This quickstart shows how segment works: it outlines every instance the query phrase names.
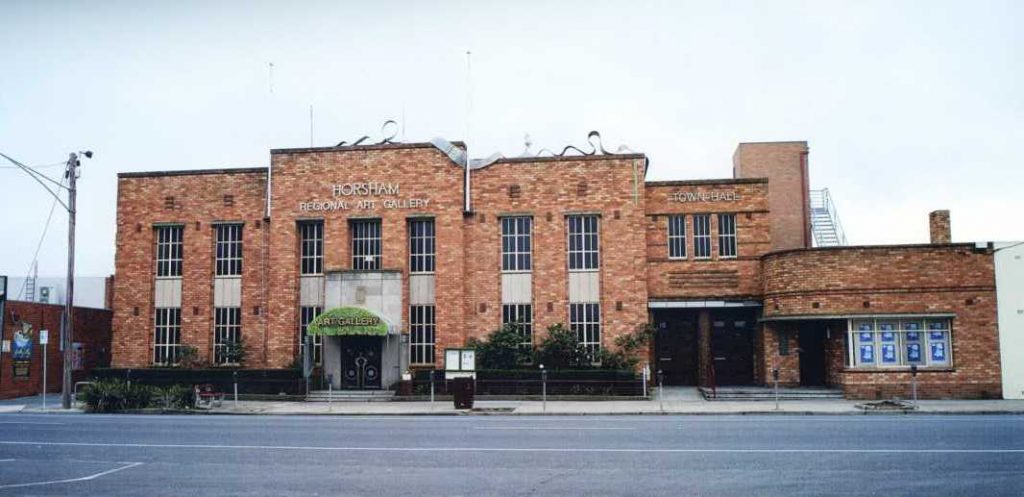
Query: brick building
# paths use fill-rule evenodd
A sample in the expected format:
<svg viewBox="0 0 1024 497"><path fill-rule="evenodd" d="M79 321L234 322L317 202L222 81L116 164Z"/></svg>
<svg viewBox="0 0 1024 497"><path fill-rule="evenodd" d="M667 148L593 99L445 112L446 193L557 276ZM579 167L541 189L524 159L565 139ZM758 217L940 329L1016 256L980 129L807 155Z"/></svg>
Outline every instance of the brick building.
<svg viewBox="0 0 1024 497"><path fill-rule="evenodd" d="M933 244L915 246L812 248L808 207L808 149L805 142L751 143L738 146L731 180L645 181L648 159L637 153L505 158L480 163L466 160L463 143L431 142L271 150L271 167L119 174L113 356L114 367L171 366L180 360L184 350L213 365L277 368L292 366L307 347L338 388L389 388L406 370L443 366L444 352L512 321L523 325L524 343L537 343L550 325L562 323L574 330L587 349L614 348L615 338L651 322L657 331L647 359L671 384L764 385L777 367L783 384L840 387L850 397L905 396L912 364L921 371L922 397L987 397L1001 395L992 250L949 242L948 212L933 219ZM244 359L235 352L244 343Z"/></svg>

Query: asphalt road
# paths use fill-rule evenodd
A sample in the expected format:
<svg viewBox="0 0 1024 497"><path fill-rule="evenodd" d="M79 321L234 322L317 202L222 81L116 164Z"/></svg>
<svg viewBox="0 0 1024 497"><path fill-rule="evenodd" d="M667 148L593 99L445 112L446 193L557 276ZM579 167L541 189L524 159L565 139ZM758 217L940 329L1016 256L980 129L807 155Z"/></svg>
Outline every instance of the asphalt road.
<svg viewBox="0 0 1024 497"><path fill-rule="evenodd" d="M0 416L0 495L188 496L193 495L359 495L378 496L661 495L672 496L923 495L1018 496L1024 494L1024 416L725 416L507 417L503 416L389 417L42 415L10 414Z"/></svg>

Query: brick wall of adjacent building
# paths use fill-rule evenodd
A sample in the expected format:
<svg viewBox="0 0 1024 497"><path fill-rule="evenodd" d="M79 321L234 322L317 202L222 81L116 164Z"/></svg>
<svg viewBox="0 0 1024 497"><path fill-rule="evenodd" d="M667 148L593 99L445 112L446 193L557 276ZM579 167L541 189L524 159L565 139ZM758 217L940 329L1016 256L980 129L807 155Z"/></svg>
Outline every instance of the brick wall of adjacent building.
<svg viewBox="0 0 1024 497"><path fill-rule="evenodd" d="M472 196L474 213L466 222L466 294L467 336L479 336L497 328L501 320L501 227L498 217L508 215L528 215L533 217L533 261L532 276L534 340L537 344L548 326L557 323L568 325L568 298L567 215L577 213L600 215L600 269L602 344L611 348L615 337L632 331L647 321L647 291L645 278L644 193L645 158L640 154L631 155L517 159L504 160L473 172Z"/></svg>
<svg viewBox="0 0 1024 497"><path fill-rule="evenodd" d="M179 173L126 173L119 176L118 184L113 327L114 331L113 360L114 367L143 367L152 364L154 317L155 249L155 226L162 224L181 224L183 229L181 344L195 346L201 360L210 360L213 344L213 277L215 238L215 222L243 222L242 325L244 342L249 350L248 363L255 368L266 364L265 287L265 233L267 226L263 219L267 170L262 168Z"/></svg>
<svg viewBox="0 0 1024 497"><path fill-rule="evenodd" d="M740 143L733 156L734 178L768 178L770 183L769 194L769 209L771 213L771 241L773 250L780 250L811 247L809 206L808 146L803 140L794 142Z"/></svg>
<svg viewBox="0 0 1024 497"><path fill-rule="evenodd" d="M646 234L647 290L651 299L758 298L760 291L760 256L771 250L771 218L768 206L768 181L764 179L750 179L732 180L711 180L650 182L645 186L646 208ZM694 255L693 214L711 214L711 230L712 258L705 260L695 260ZM720 258L719 241L719 224L717 214L736 214L737 258ZM687 242L686 259L670 259L668 246L669 220L671 215L685 215ZM732 195L738 200L696 201L679 202L676 195L685 193Z"/></svg>
<svg viewBox="0 0 1024 497"><path fill-rule="evenodd" d="M62 374L63 360L60 345L61 318L65 308L60 305L13 301L7 301L6 306L6 317L1 339L13 341L14 332L22 327L21 322L30 323L32 332L32 355L28 377L15 377L11 352L0 353L0 399L42 394L42 373L43 355L39 339L39 330L45 329L49 331L49 342L47 346L47 393L57 393L62 391ZM73 371L73 382L85 379L92 368L109 366L111 358L111 326L112 312L108 310L88 308L75 308L73 312L73 342L84 344L83 370Z"/></svg>
<svg viewBox="0 0 1024 497"><path fill-rule="evenodd" d="M995 304L993 258L991 249L976 249L972 244L944 245L853 247L785 251L766 255L763 259L764 296L764 317L769 321L781 317L825 318L840 315L933 315L952 314L952 369L923 371L919 376L919 395L923 398L954 398L998 397L1001 391L999 346ZM910 376L907 370L878 368L868 369L844 367L844 354L829 353L833 381L842 386L847 396L857 398L909 396ZM835 351L846 334L845 329L833 334L830 350ZM766 347L768 360L772 360L770 347Z"/></svg>
<svg viewBox="0 0 1024 497"><path fill-rule="evenodd" d="M462 346L464 338L465 283L464 226L472 221L463 218L463 170L431 144L386 144L377 146L343 147L320 149L289 149L272 151L272 213L270 275L268 284L274 295L270 302L270 339L268 367L284 367L291 363L298 352L298 305L299 259L297 222L304 220L324 220L324 271L352 269L349 219L362 218L380 219L382 230L381 268L401 270L403 275L403 302L408 304L408 241L407 224L410 217L429 216L434 218L436 233L436 356L440 362L444 348ZM348 198L351 208L345 211L305 212L300 210L299 203L315 200L333 200L332 184L371 182L398 183L400 194L394 197L373 196ZM424 208L384 208L382 202L384 198L430 200ZM375 200L375 206L361 209L354 207L357 200ZM405 305L402 320L402 331L407 333L408 309Z"/></svg>

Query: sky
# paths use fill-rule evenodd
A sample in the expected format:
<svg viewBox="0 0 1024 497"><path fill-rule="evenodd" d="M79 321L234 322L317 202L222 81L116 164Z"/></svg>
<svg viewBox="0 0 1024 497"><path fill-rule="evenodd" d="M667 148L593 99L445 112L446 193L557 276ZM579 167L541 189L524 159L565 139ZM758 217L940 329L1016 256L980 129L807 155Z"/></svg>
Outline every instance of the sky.
<svg viewBox="0 0 1024 497"><path fill-rule="evenodd" d="M953 241L1024 240L1024 91L1024 1L890 1L450 2L122 2L0 1L0 152L58 178L69 153L92 149L94 158L83 161L80 177L76 268L79 275L113 274L117 172L267 166L270 148L327 146L368 135L378 142L386 119L400 121L399 140L418 143L436 137L468 141L472 157L520 154L528 133L534 149L585 146L587 132L598 129L608 150L625 145L650 157L648 180L730 178L732 153L739 142L803 140L809 141L811 188L829 188L851 244L926 243L930 210L951 209ZM5 162L0 166L0 274L26 275L54 201L32 178ZM39 254L39 275L62 275L66 270L67 215L58 206Z"/></svg>

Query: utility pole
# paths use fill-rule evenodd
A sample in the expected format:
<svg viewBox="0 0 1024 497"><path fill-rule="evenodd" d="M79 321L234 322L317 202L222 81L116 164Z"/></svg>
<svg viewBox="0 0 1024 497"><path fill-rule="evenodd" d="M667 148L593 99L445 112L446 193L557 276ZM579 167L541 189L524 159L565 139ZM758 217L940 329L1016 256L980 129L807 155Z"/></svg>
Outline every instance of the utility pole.
<svg viewBox="0 0 1024 497"><path fill-rule="evenodd" d="M5 158L31 177L51 194L69 213L68 254L65 312L63 314L63 331L61 339L63 366L62 399L62 408L69 409L71 405L72 377L71 379L72 365L74 275L75 232L77 183L78 169L80 165L78 154L71 153L66 164L65 177L68 181L68 186L41 173L19 162L0 152L0 157ZM68 203L63 202L58 193L59 189L68 189ZM87 158L92 158L93 151L79 152ZM56 186L56 190L50 186L46 182Z"/></svg>
<svg viewBox="0 0 1024 497"><path fill-rule="evenodd" d="M68 206L69 217L68 238L68 253L65 312L64 317L65 321L64 332L61 341L63 364L63 374L62 405L63 409L71 409L72 375L72 357L73 315L75 243L76 211L76 181L78 173L79 161L76 153L71 153L68 160L66 174L69 183L68 190L69 199Z"/></svg>

